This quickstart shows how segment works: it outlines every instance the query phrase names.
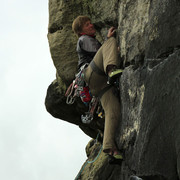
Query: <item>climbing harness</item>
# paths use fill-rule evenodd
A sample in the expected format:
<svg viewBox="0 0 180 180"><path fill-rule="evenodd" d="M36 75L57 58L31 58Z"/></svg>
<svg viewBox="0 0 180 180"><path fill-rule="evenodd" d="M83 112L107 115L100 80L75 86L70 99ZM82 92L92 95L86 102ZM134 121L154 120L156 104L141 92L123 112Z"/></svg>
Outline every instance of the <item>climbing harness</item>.
<svg viewBox="0 0 180 180"><path fill-rule="evenodd" d="M94 117L95 113L98 114L98 117L103 118L104 118L104 112L102 106L100 102L100 99L106 91L108 91L112 86L111 84L102 89L97 96L98 97L92 96L92 95L87 84L84 80L84 70L88 65L89 64L86 64L82 66L80 71L79 72L76 76L76 77L68 88L65 94L66 98L67 96L66 103L68 104L72 104L74 103L76 98L79 97L86 106L89 106L88 112L85 112L85 114L81 115L81 121L86 124L87 124L91 123ZM94 61L91 61L91 62L89 65L92 69L93 71L102 76L106 76L106 74L96 65ZM118 81L115 81L114 85L118 85Z"/></svg>
<svg viewBox="0 0 180 180"><path fill-rule="evenodd" d="M86 163L85 163L76 177L75 180L79 180L78 179L83 171L87 165L87 164L91 164L95 162L97 160L101 153L102 151L103 147L102 145L98 153L98 155L93 159L95 160L90 161L86 161ZM98 141L98 138L100 133L99 132L95 140L95 145Z"/></svg>
<svg viewBox="0 0 180 180"><path fill-rule="evenodd" d="M87 66L87 64L85 64L78 73L73 81L68 88L65 94L66 98L67 96L66 103L68 104L72 104L74 103L76 98L79 97L86 106L89 106L88 112L84 112L86 113L83 115L81 115L81 121L86 124L88 124L93 120L95 112L96 113L99 115L97 116L101 118L105 117L103 115L104 112L101 105L99 98L100 96L98 97L92 96L88 86L87 85L84 80L84 70Z"/></svg>

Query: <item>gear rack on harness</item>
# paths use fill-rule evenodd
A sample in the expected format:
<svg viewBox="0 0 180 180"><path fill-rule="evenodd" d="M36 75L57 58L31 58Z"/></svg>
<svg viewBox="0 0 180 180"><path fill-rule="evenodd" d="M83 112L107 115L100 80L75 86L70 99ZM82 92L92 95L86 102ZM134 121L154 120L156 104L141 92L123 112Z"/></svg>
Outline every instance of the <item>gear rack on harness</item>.
<svg viewBox="0 0 180 180"><path fill-rule="evenodd" d="M98 97L92 96L92 95L87 84L85 83L84 78L84 68L88 65L84 65L81 69L81 70L75 77L75 78L68 88L65 94L66 98L67 96L66 103L69 104L73 104L78 96L81 100L86 106L89 106L89 108L88 112L85 112L85 115L81 115L81 119L83 123L88 124L93 120L95 112L97 113L99 117L103 118L103 112L104 112L99 99Z"/></svg>

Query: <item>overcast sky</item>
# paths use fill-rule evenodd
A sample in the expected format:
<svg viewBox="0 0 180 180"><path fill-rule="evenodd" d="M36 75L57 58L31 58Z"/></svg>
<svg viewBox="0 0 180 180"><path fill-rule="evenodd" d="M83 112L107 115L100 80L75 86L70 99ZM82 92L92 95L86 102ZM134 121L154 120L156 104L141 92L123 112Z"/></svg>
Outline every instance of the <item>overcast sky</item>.
<svg viewBox="0 0 180 180"><path fill-rule="evenodd" d="M55 69L52 62L49 50L47 37L48 17L48 0L33 0L29 1L19 0L1 0L0 23L0 100L0 179L5 180L73 180L77 174L86 159L85 147L90 139L76 126L54 118L45 110L44 101L46 95L46 91L51 82L55 79Z"/></svg>

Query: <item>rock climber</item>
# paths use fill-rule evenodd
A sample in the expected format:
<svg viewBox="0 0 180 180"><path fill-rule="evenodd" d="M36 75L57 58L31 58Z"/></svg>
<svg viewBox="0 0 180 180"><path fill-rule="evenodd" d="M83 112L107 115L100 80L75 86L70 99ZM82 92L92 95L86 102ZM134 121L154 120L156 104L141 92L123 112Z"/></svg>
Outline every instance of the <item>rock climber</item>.
<svg viewBox="0 0 180 180"><path fill-rule="evenodd" d="M73 30L78 37L77 48L78 58L79 56L78 67L80 70L83 65L87 64L84 73L84 77L85 81L88 85L93 96L100 96L100 100L105 113L105 124L103 140L103 152L108 154L111 158L110 163L119 163L123 158L121 154L118 150L115 141L115 134L118 124L120 117L120 103L118 99L114 94L115 87L111 85L116 78L122 74L122 70L118 69L119 65L118 56L118 50L116 40L114 37L115 32L115 28L113 27L110 28L107 35L107 40L102 44L95 38L96 30L89 17L85 16L79 16L73 21L72 28Z"/></svg>

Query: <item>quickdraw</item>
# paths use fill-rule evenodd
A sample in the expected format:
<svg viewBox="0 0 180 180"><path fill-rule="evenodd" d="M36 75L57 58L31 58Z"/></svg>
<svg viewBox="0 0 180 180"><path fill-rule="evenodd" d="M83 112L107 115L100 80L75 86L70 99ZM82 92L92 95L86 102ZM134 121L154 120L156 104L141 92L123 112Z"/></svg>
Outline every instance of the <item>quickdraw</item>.
<svg viewBox="0 0 180 180"><path fill-rule="evenodd" d="M80 71L76 76L76 77L70 85L67 90L65 94L66 98L67 96L66 103L69 104L73 104L75 102L75 98L80 96L80 92L83 90L84 83L82 71Z"/></svg>
<svg viewBox="0 0 180 180"><path fill-rule="evenodd" d="M68 88L65 94L66 98L67 96L66 103L69 104L73 104L75 101L75 93L74 95L75 88L74 90L75 83L75 79Z"/></svg>

